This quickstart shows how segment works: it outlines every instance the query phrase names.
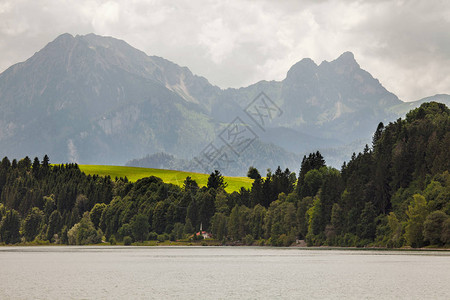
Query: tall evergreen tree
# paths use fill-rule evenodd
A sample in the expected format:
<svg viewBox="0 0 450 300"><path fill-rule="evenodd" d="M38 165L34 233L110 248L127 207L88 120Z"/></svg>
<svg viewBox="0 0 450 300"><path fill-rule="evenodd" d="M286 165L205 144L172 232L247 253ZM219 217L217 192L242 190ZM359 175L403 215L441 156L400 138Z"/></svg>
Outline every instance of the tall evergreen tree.
<svg viewBox="0 0 450 300"><path fill-rule="evenodd" d="M32 167L32 172L35 177L38 177L39 176L40 168L40 162L37 156L36 158L35 156L34 161Z"/></svg>
<svg viewBox="0 0 450 300"><path fill-rule="evenodd" d="M44 169L48 169L49 167L49 158L47 154L45 154L42 162L42 166Z"/></svg>
<svg viewBox="0 0 450 300"><path fill-rule="evenodd" d="M297 186L297 192L300 196L301 193L301 189L306 175L309 171L316 169L317 170L325 166L325 161L323 157L319 151L318 151L314 153L310 153L308 157L304 156L301 164L301 168L299 174Z"/></svg>
<svg viewBox="0 0 450 300"><path fill-rule="evenodd" d="M375 149L382 135L384 129L384 125L383 122L380 122L378 125L376 130L373 136L372 143L372 149L376 150Z"/></svg>
<svg viewBox="0 0 450 300"><path fill-rule="evenodd" d="M251 179L258 180L256 179L261 179L261 176L259 172L255 167L251 166L250 166L248 171L247 173L247 177L249 177Z"/></svg>
<svg viewBox="0 0 450 300"><path fill-rule="evenodd" d="M25 219L23 227L23 234L27 242L28 241L33 241L40 231L42 225L44 221L44 214L39 208L35 207L33 207L33 208L30 213L29 213Z"/></svg>
<svg viewBox="0 0 450 300"><path fill-rule="evenodd" d="M224 189L226 188L228 184L224 181L224 176L217 170L213 171L208 178L207 187L209 189L213 188L214 189L220 189L218 188Z"/></svg>
<svg viewBox="0 0 450 300"><path fill-rule="evenodd" d="M20 242L20 217L17 211L13 210L8 210L1 220L0 225L0 240L7 244L14 244Z"/></svg>

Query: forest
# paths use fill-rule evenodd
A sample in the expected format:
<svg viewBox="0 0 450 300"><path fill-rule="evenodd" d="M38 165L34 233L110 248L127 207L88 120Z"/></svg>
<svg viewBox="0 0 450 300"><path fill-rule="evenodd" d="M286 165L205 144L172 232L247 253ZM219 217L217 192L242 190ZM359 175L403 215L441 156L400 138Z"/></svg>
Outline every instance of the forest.
<svg viewBox="0 0 450 300"><path fill-rule="evenodd" d="M399 119L385 126L381 123L377 126L372 142L342 165L341 171L326 165L325 159L319 151L304 157L297 173L287 169L268 170L263 178L259 170L250 167L247 174L253 181L251 188L229 193L225 192L226 183L219 170L210 174L207 186L200 188L195 180L187 177L182 187L165 183L161 179L152 176L130 183L127 178L116 178L86 175L74 164L53 165L46 154L43 159L26 157L20 160L3 158L0 165L0 243L5 244L61 244L80 245L106 242L111 244L141 242L150 240L169 241L202 239L196 233L201 229L212 234L212 239L224 245L254 245L291 246L303 239L308 246L374 247L400 248L405 247L448 247L450 242L450 110L444 104L429 102L409 112L404 120Z"/></svg>

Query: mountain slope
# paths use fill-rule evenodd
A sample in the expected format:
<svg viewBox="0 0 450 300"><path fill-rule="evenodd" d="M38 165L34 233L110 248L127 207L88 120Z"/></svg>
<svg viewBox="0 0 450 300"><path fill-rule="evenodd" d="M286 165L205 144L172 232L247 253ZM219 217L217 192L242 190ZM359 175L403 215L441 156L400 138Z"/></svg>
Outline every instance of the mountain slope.
<svg viewBox="0 0 450 300"><path fill-rule="evenodd" d="M225 110L230 110L230 106L246 107L260 91L264 91L280 108L284 113L267 126L274 127L286 127L301 133L306 134L327 139L333 138L347 143L359 138L366 137L372 133L379 121L390 120L396 115L387 108L403 103L396 96L388 91L366 71L362 70L350 52L346 52L337 59L330 62L324 61L318 66L310 59L304 59L290 68L285 79L279 82L275 81L270 82L262 81L246 88L226 90L221 96L222 100L229 99L232 103L223 105L217 104L216 111ZM218 101L222 103L226 101Z"/></svg>
<svg viewBox="0 0 450 300"><path fill-rule="evenodd" d="M84 162L111 163L124 163L126 157L140 156L150 152L165 150L181 155L186 151L200 151L201 143L214 137L214 125L202 107L194 102L202 98L201 93L213 94L216 89L203 78L193 76L190 71L160 58L150 57L119 40L91 35L74 37L64 33L24 63L16 64L0 75L0 145L4 153L18 156L48 153L57 161L76 160ZM180 85L189 87L196 99L187 93L182 97L177 89Z"/></svg>
<svg viewBox="0 0 450 300"><path fill-rule="evenodd" d="M361 143L369 143L378 123L393 121L410 109L428 99L423 99L414 104L404 103L386 89L366 71L361 69L351 52L346 52L334 61L317 64L310 59L304 59L292 66L283 81L262 81L244 88L223 90L209 83L205 78L194 75L190 70L160 57L150 56L117 39L89 34L81 37L64 33L26 61L15 65L0 74L0 155L14 157L49 155L54 162L75 161L86 164L123 164L129 160L160 152L170 153L183 161L197 157L210 142L220 142L220 136L238 116L246 127L255 132L258 142L257 147L249 147L239 160L242 166L230 166L229 173L235 174L258 162L258 166L263 169L292 163L291 168L297 168L300 162L293 161L311 151L324 148L330 155L327 159L339 167L343 149L346 153L358 150ZM263 119L264 107L255 99L262 91L267 98L275 114L261 125L258 120ZM448 95L436 95L440 99L448 102ZM262 115L250 115L250 109L259 111ZM190 170L194 167L181 163L176 163Z"/></svg>
<svg viewBox="0 0 450 300"><path fill-rule="evenodd" d="M397 105L390 107L390 109L389 110L396 114L400 117L404 117L408 111L417 108L424 103L428 102L432 102L432 101L445 104L445 105L450 106L450 95L444 94L439 94L432 96L428 97L418 100L410 102L403 102Z"/></svg>
<svg viewBox="0 0 450 300"><path fill-rule="evenodd" d="M279 166L284 169L289 168L296 172L301 156L287 151L277 145L265 143L257 139L249 144L248 148L237 156L228 146L224 145L218 149L218 153L222 154L225 159L219 159L208 163L207 159L201 153L192 159L180 159L165 153L157 153L138 159L134 159L127 162L126 166L150 168L168 169L193 172L204 173L208 174L219 168L223 175L232 176L246 176L249 166L253 166L265 173L266 170L275 168Z"/></svg>

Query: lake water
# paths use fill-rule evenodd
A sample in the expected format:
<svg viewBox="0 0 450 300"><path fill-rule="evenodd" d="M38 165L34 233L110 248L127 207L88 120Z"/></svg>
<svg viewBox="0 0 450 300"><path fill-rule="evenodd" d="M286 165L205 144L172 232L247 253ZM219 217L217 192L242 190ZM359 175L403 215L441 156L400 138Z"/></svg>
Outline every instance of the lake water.
<svg viewBox="0 0 450 300"><path fill-rule="evenodd" d="M450 299L450 252L400 251L327 250L316 250L293 248L215 247L82 247L0 247L0 299L160 299L280 299L324 299L328 298L363 299Z"/></svg>

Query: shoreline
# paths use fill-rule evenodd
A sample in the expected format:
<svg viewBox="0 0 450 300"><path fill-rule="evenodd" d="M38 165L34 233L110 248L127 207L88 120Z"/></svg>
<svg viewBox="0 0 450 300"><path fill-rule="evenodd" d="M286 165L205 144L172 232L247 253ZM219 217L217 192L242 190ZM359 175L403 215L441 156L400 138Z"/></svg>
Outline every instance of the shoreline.
<svg viewBox="0 0 450 300"><path fill-rule="evenodd" d="M214 247L239 248L284 249L314 250L331 251L336 250L343 251L347 250L369 251L387 251L410 252L450 252L450 248L446 247L438 248L433 247L413 248L409 247L401 248L371 247L349 247L327 246L313 246L311 247L294 245L286 247L251 245L237 244L223 244L213 241L209 241L210 243L179 242L147 243L134 243L130 245L119 244L113 245L109 243L104 243L84 245L69 245L48 243L36 244L24 243L5 245L0 245L0 249L20 247L21 248L57 247L76 247L81 248L85 247L87 248L94 247L103 248L101 247L116 248L152 248L159 247L176 248L199 247L207 247L209 248Z"/></svg>

